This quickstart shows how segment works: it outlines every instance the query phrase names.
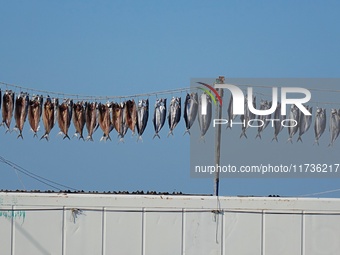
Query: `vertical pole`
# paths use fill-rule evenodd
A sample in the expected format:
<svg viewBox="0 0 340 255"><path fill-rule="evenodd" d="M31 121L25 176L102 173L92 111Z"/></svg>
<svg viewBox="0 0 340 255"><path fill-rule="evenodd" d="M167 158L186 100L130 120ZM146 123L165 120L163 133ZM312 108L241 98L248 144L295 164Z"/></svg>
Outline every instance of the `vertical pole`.
<svg viewBox="0 0 340 255"><path fill-rule="evenodd" d="M215 163L216 169L214 181L214 194L215 196L219 196L219 175L218 166L220 166L220 155L221 135L221 125L217 125L215 129ZM215 114L215 118L217 119L221 119L222 117L222 107L220 103L216 104ZM220 76L218 77L220 78L216 79L216 83L220 84L224 84L224 76ZM223 89L216 89L219 94L222 100L223 100Z"/></svg>

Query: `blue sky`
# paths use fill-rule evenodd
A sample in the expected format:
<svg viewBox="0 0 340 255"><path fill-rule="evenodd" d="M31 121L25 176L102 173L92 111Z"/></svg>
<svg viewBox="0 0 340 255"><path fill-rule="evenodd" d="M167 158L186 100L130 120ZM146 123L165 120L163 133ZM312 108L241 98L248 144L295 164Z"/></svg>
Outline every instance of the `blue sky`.
<svg viewBox="0 0 340 255"><path fill-rule="evenodd" d="M58 92L64 93L99 96L118 96L189 87L191 78L204 77L212 78L221 75L227 77L323 77L339 77L340 41L340 18L338 14L340 4L336 1L192 1L0 1L1 10L0 21L0 81L29 88ZM104 143L99 141L102 134L99 129L95 134L93 143L75 140L67 141L57 136L58 127L53 128L50 142L34 140L26 122L23 141L16 138L16 133L6 134L4 129L0 134L0 155L35 173L77 189L105 191L111 190L149 190L205 194L213 192L213 182L209 179L190 179L190 167L189 136L182 136L185 129L183 118L175 131L173 137L167 138L168 126L160 132L161 140L152 139L154 132L151 122L155 97L150 97L150 116L143 143L138 143L128 133L125 144L117 144L116 140ZM340 179L222 179L220 189L221 195L260 195L278 194L284 196L295 196L340 188ZM12 169L2 163L1 170L0 189L23 189L22 185ZM50 189L44 185L20 174L26 189ZM301 152L308 156L310 145L301 146ZM337 101L338 95L330 94L330 100ZM338 144L329 153L335 153L340 148ZM325 195L339 197L339 192ZM185 97L185 92L174 95ZM274 146L267 143L259 146ZM69 133L74 134L73 125ZM247 143L252 143L253 139L248 139ZM324 143L323 150L328 150Z"/></svg>

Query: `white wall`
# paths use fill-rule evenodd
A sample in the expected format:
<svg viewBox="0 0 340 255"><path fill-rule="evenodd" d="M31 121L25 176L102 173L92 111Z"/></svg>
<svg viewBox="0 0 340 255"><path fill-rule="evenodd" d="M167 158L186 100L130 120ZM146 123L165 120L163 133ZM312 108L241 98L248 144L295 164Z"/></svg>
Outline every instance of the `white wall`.
<svg viewBox="0 0 340 255"><path fill-rule="evenodd" d="M298 255L340 254L340 199L323 199L220 197L218 202L215 197L205 196L169 196L88 194L0 193L0 255L14 254L19 255L57 254L86 255L106 254L131 255L174 255L178 254L193 255L203 254L208 255L219 254L242 255Z"/></svg>

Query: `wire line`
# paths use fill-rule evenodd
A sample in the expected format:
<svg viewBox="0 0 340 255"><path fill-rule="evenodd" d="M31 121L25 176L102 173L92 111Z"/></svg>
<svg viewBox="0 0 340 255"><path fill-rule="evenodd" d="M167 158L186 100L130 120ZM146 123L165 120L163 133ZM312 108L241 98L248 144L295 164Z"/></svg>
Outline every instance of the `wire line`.
<svg viewBox="0 0 340 255"><path fill-rule="evenodd" d="M14 169L42 183L57 190L60 190L60 187L62 187L75 191L77 191L77 189L61 184L43 177L33 173L30 171L8 160L1 156L0 157L0 162L1 162L8 165ZM59 188L55 186L55 185L59 186Z"/></svg>

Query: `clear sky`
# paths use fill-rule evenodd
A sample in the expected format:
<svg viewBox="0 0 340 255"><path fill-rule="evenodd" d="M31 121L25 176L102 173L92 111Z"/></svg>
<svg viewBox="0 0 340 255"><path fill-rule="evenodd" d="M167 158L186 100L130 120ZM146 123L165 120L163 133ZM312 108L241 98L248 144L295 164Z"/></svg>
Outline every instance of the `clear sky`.
<svg viewBox="0 0 340 255"><path fill-rule="evenodd" d="M212 78L221 75L227 77L323 77L339 77L340 67L340 17L338 13L340 6L338 1L177 1L0 1L0 81L31 88L57 92L72 94L110 96L127 95L189 87L191 78ZM23 140L16 139L17 133L5 134L5 128L0 133L0 155L34 173L75 188L90 191L123 191L148 190L205 194L214 192L212 179L190 179L190 136L183 136L185 128L183 118L174 131L174 136L167 138L168 128L167 124L160 133L161 139L151 139L154 133L152 119L155 97L150 97L150 116L143 143L139 143L128 133L125 143L117 144L116 135L112 133L112 142L99 142L102 132L98 129L94 136L95 142L85 142L74 139L68 141L57 135L58 127L52 129L50 142L35 140L26 121ZM220 190L220 195L268 195L295 196L340 188L340 179L222 179ZM12 168L1 163L0 189L24 189ZM50 188L23 175L18 174L27 190ZM327 130L320 151L337 154L340 144L330 149L326 147L330 135ZM301 153L308 156L313 137L311 128L310 142L299 146ZM233 157L244 157L248 152L246 147ZM330 94L328 100L339 101L339 94ZM258 148L278 145L256 142ZM321 196L339 197L340 191ZM172 95L181 96L184 103L185 92ZM254 145L252 136L246 142ZM73 136L74 130L72 125L69 134ZM39 135L43 134L43 123Z"/></svg>

